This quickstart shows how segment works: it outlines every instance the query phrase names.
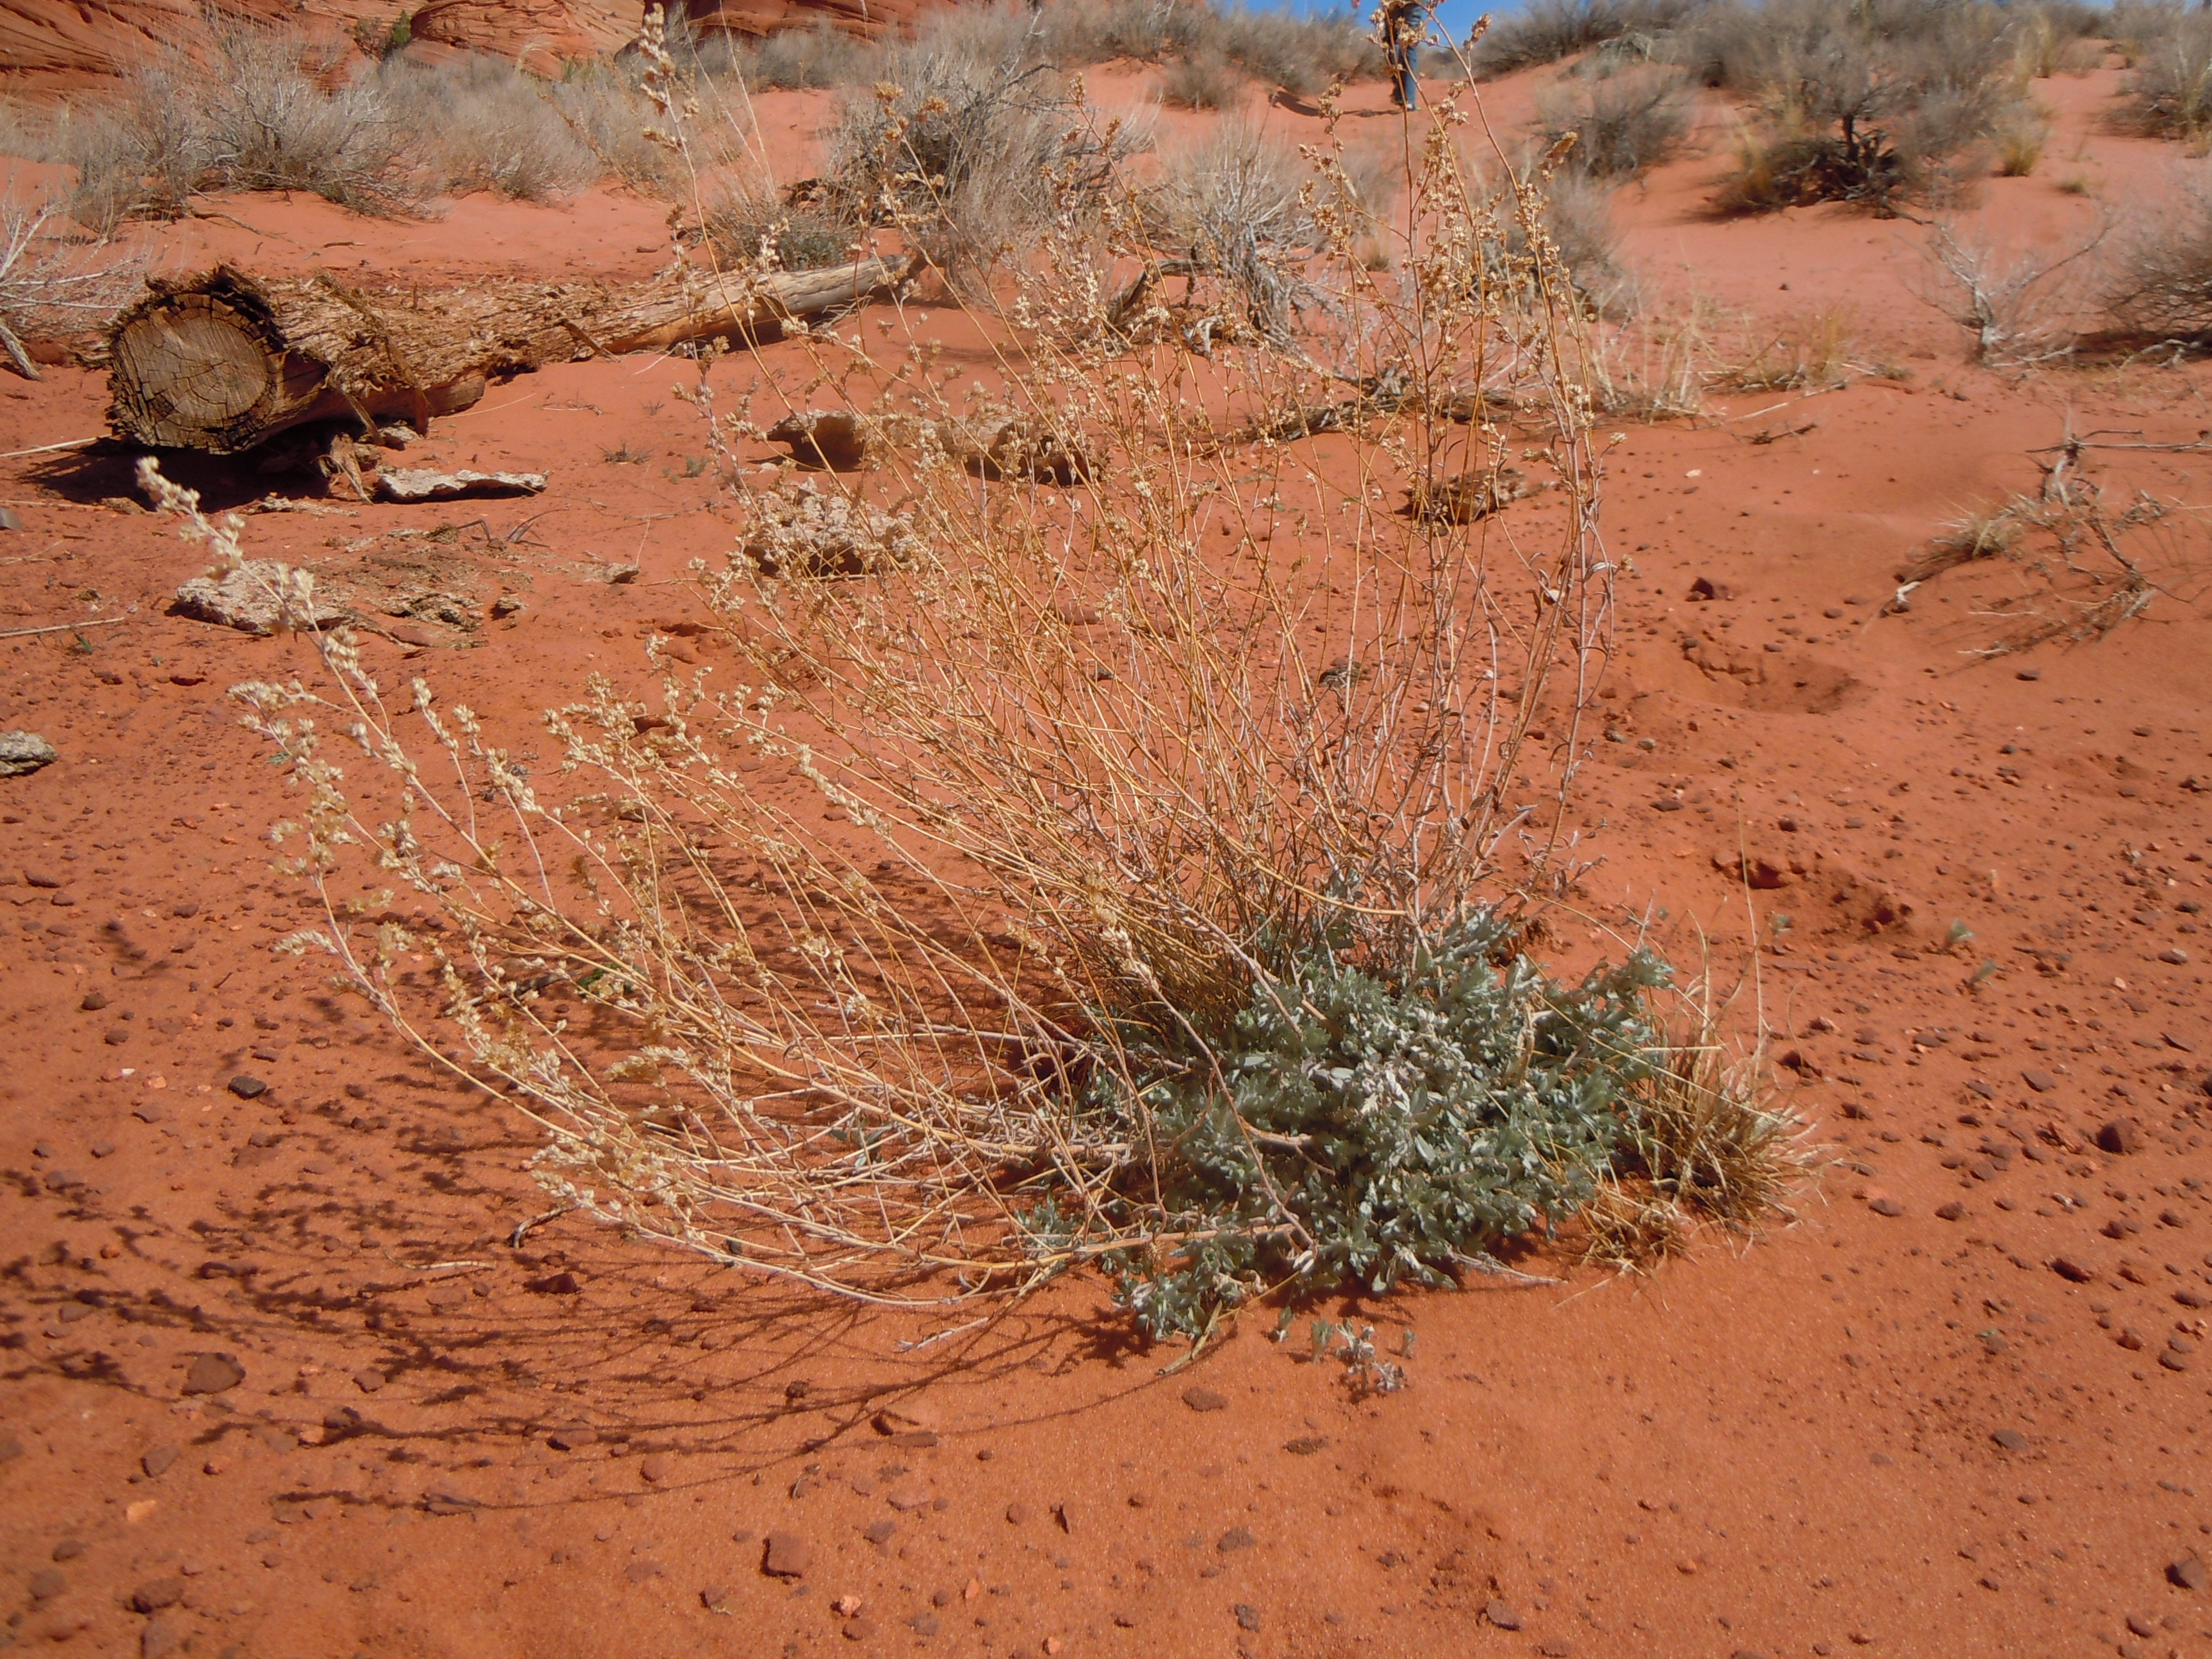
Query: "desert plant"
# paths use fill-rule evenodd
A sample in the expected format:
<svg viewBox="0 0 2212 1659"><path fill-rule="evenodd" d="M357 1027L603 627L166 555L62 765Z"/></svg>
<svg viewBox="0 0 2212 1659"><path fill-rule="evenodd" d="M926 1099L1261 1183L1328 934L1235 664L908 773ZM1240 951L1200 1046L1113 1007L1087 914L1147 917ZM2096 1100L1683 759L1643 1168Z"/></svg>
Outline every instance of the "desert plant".
<svg viewBox="0 0 2212 1659"><path fill-rule="evenodd" d="M2121 332L2137 340L2196 342L2212 337L2212 192L2193 181L2175 197L2135 221L2117 252L2117 275L2105 299L2106 307Z"/></svg>
<svg viewBox="0 0 2212 1659"><path fill-rule="evenodd" d="M2212 16L2195 11L2172 14L2137 46L2126 88L2136 123L2149 132L2184 140L2200 150L2212 136Z"/></svg>
<svg viewBox="0 0 2212 1659"><path fill-rule="evenodd" d="M1537 130L1548 147L1572 131L1577 138L1566 160L1569 167L1599 178L1633 178L1668 158L1689 131L1693 110L1686 76L1680 70L1662 66L1634 67L1595 77L1571 76L1538 94Z"/></svg>
<svg viewBox="0 0 2212 1659"><path fill-rule="evenodd" d="M1937 221L1926 249L1927 275L1921 286L1922 298L1970 332L1972 360L1998 368L2027 368L2071 356L2080 337L2082 319L2099 283L2098 270L2111 226L2101 223L2092 234L2062 253L2033 249L2007 258L1984 241L1963 239L1951 222Z"/></svg>
<svg viewBox="0 0 2212 1659"><path fill-rule="evenodd" d="M1753 348L1714 371L1713 383L1731 390L1759 391L1828 388L1844 384L1852 373L1849 355L1851 326L1846 312L1831 307L1795 324L1762 334Z"/></svg>
<svg viewBox="0 0 2212 1659"><path fill-rule="evenodd" d="M866 94L848 95L829 143L827 172L837 198L864 213L891 213L935 266L957 279L973 282L1058 214L1094 208L1115 163L1133 142L1127 128L1086 120L1071 84L1048 64L1028 61L1021 51L987 34L966 38L954 19L886 56L883 81ZM994 58L982 48L996 45L1002 52Z"/></svg>
<svg viewBox="0 0 2212 1659"><path fill-rule="evenodd" d="M654 702L602 676L548 718L562 763L526 774L471 710L441 708L426 684L388 698L343 631L315 635L324 681L240 689L300 790L295 871L324 896L324 920L289 945L331 952L349 985L436 1059L513 1099L545 1133L536 1172L565 1206L748 1271L878 1302L936 1305L1015 1292L1088 1263L1109 1264L1121 1300L1151 1331L1197 1335L1258 1294L1486 1269L1505 1239L1570 1215L1608 1161L1655 1053L1660 965L1645 955L1561 985L1530 959L1543 906L1576 878L1567 806L1601 669L1609 567L1599 544L1583 319L1529 179L1486 188L1464 166L1449 101L1406 159L1405 277L1371 272L1334 137L1300 204L1317 233L1304 276L1324 297L1286 341L1254 330L1201 362L1183 332L1115 328L1098 246L1143 247L1147 189L1097 149L1103 184L1071 168L1057 181L1078 201L1001 267L1000 386L969 408L922 352L871 360L865 334L801 337L821 388L915 436L851 495L738 499L751 527L725 563L696 567L697 600L738 661L727 690L683 678L656 643ZM1509 454L1543 478L1512 526L1383 509L1415 480L1500 474ZM1328 425L1328 453L1262 418L1352 386L1368 416ZM230 567L246 568L237 520L215 525L148 464L144 483ZM684 390L718 450L756 427L704 374ZM357 886L364 859L436 914L426 926ZM974 470L943 438L989 422L997 465ZM296 615L307 579L270 579ZM341 771L331 734L372 762ZM1227 277L1194 270L1191 305Z"/></svg>
<svg viewBox="0 0 2212 1659"><path fill-rule="evenodd" d="M806 27L781 29L759 40L729 48L728 68L754 88L804 89L863 84L878 74L880 51L823 21ZM710 57L708 68L718 67Z"/></svg>
<svg viewBox="0 0 2212 1659"><path fill-rule="evenodd" d="M2023 107L1996 122L1993 135L1996 145L1999 171L2005 177L2027 177L2034 173L2051 131L2048 118L2038 111Z"/></svg>
<svg viewBox="0 0 2212 1659"><path fill-rule="evenodd" d="M727 190L709 210L705 225L706 234L725 258L736 263L758 263L764 268L799 270L824 268L852 259L865 231L848 210L833 198L795 204L774 196L757 186L740 184Z"/></svg>
<svg viewBox="0 0 2212 1659"><path fill-rule="evenodd" d="M380 67L375 82L398 123L420 137L422 157L442 188L459 191L482 190L522 200L548 201L584 188L610 169L559 106L557 92L513 64L474 54L431 68L393 61Z"/></svg>
<svg viewBox="0 0 2212 1659"><path fill-rule="evenodd" d="M143 264L117 258L103 263L85 251L71 249L54 237L56 210L52 204L26 200L11 177L0 183L0 356L19 374L33 380L42 378L24 342L88 330L113 313L139 281Z"/></svg>
<svg viewBox="0 0 2212 1659"><path fill-rule="evenodd" d="M1245 79L1223 58L1209 52L1173 64L1160 78L1160 92L1163 101L1186 108L1217 110L1233 107L1242 100L1246 86Z"/></svg>
<svg viewBox="0 0 2212 1659"><path fill-rule="evenodd" d="M2017 84L2005 70L2013 20L2004 9L1973 0L1772 0L1759 8L1716 7L1678 45L1678 58L1710 83L1755 99L1759 113L1739 135L1739 163L1717 198L1724 210L1755 210L1829 200L1859 202L1887 214L1901 200L1939 190L1955 160L1987 138L2018 101Z"/></svg>
<svg viewBox="0 0 2212 1659"><path fill-rule="evenodd" d="M1516 12L1493 21L1475 45L1470 60L1478 76L1491 77L1558 60L1604 43L1639 38L1640 55L1648 55L1654 38L1680 27L1696 14L1699 0L1534 0Z"/></svg>

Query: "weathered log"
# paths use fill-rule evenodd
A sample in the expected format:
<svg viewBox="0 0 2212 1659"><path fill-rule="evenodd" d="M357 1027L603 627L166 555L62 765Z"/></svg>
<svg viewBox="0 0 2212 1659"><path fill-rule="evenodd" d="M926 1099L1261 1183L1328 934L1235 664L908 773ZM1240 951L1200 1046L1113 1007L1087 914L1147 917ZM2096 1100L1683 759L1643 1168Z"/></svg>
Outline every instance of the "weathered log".
<svg viewBox="0 0 2212 1659"><path fill-rule="evenodd" d="M653 349L720 337L753 337L775 325L862 301L901 281L910 269L905 259L872 258L836 267L753 279L689 270L626 288L592 283L538 283L443 291L349 289L326 272L306 278L260 280L228 265L182 279L149 282L148 295L110 325L111 428L118 437L143 445L232 454L252 448L276 434L314 421L353 418L366 426L396 416L420 422L469 406L482 396L488 377L531 370L550 362Z"/></svg>

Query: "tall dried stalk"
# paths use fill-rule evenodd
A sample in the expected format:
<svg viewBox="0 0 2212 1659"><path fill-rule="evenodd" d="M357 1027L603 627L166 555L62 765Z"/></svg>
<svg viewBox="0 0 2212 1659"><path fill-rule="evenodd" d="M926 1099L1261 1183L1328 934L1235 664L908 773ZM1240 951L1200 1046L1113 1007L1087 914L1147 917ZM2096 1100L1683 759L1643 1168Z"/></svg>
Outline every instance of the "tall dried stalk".
<svg viewBox="0 0 2212 1659"><path fill-rule="evenodd" d="M325 923L298 937L421 1047L534 1117L547 1137L535 1170L563 1204L738 1266L862 1299L933 1304L1017 1291L1102 1256L1131 1278L1173 1274L1231 1237L1249 1248L1194 1291L1201 1313L1315 1272L1328 1257L1301 1187L1328 1163L1321 1136L1279 1133L1240 1103L1252 1020L1299 1018L1314 984L1412 986L1448 958L1514 1012L1494 1058L1498 1095L1559 1087L1601 1115L1650 1035L1633 1003L1655 966L1551 1000L1510 927L1573 874L1567 812L1609 621L1582 313L1542 219L1542 170L1488 191L1461 149L1469 131L1503 163L1480 113L1451 100L1408 125L1391 268L1371 268L1375 228L1333 142L1312 150L1304 202L1317 241L1294 272L1296 336L1252 324L1249 274L1146 241L1163 216L1121 173L1059 178L1063 210L1002 291L994 386L956 400L926 343L878 361L859 332L806 337L815 380L886 434L877 475L750 499L752 552L695 566L701 607L743 668L720 689L652 648L662 683L650 704L604 675L547 720L562 749L558 771L526 776L466 708L441 708L423 683L389 697L343 632L319 638L327 684L240 688L303 793L295 870L324 896ZM1480 1227L1374 1269L1375 1282L1465 1260L1586 1193L1587 1136L1519 1119L1453 1142L1451 1180L1486 1197ZM1162 1102L1194 1095L1251 1187L1230 1209L1189 1198L1190 1133L1162 1130ZM688 392L726 452L787 405L720 410L706 374ZM149 467L148 487L237 564L236 521L215 526ZM422 902L345 899L369 862ZM1458 517L1407 510L1456 480L1484 507ZM377 765L346 774L328 723Z"/></svg>

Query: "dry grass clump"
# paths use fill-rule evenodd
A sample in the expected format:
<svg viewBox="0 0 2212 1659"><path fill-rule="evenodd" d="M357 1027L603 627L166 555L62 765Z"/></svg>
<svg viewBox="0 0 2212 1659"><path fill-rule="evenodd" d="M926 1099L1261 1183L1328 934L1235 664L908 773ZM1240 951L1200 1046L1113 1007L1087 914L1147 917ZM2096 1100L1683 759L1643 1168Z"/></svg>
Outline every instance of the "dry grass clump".
<svg viewBox="0 0 2212 1659"><path fill-rule="evenodd" d="M863 84L876 73L881 56L879 48L860 40L826 22L818 20L807 27L782 29L757 40L739 41L724 33L696 49L699 69L710 75L733 74L755 88L808 89Z"/></svg>
<svg viewBox="0 0 2212 1659"><path fill-rule="evenodd" d="M1203 52L1170 65L1161 77L1160 92L1163 100L1170 105L1193 109L1217 110L1234 107L1242 101L1247 84L1245 78L1224 58L1211 52Z"/></svg>
<svg viewBox="0 0 2212 1659"><path fill-rule="evenodd" d="M1687 76L1679 69L1662 65L1637 65L1595 75L1570 76L1538 94L1536 128L1547 147L1571 132L1577 136L1566 163L1576 170L1602 179L1632 179L1671 157L1688 133L1695 110Z"/></svg>
<svg viewBox="0 0 2212 1659"><path fill-rule="evenodd" d="M1101 137L1059 154L1055 210L998 273L1004 385L987 393L914 350L871 358L863 334L801 336L816 386L888 437L847 489L737 494L748 527L726 560L694 567L704 627L735 661L711 683L651 645L652 688L596 675L545 721L559 763L526 770L471 711L379 686L344 635L318 635L325 680L240 690L298 787L298 822L278 831L326 909L290 948L330 952L349 985L435 1058L513 1103L543 1130L537 1175L567 1207L741 1269L872 1301L938 1306L1012 1293L1092 1264L1146 1332L1204 1338L1236 1306L1351 1280L1373 1290L1496 1268L1496 1247L1572 1217L1632 1140L1646 1077L1670 1063L1653 1010L1668 975L1647 951L1560 982L1532 959L1542 910L1577 875L1567 816L1604 665L1611 570L1599 542L1586 324L1531 175L1486 185L1465 165L1449 103L1410 138L1389 272L1363 257L1376 223L1333 137L1294 205L1278 205L1279 159L1254 141L1227 156L1235 199L1273 215L1285 241L1251 244L1319 298L1280 325L1194 335L1178 319L1249 308L1251 278L1235 248L1154 245L1154 226L1202 223L1209 196L1163 206ZM1509 453L1535 488L1468 519L1396 510L1416 480L1503 474ZM761 431L708 355L686 387L719 453ZM148 488L238 567L237 521L212 526L149 466ZM913 155L939 109L893 86L876 105ZM1126 309L1103 270L1188 266ZM890 194L898 228L931 234L941 191ZM1351 392L1362 417L1291 428L1272 418ZM972 467L942 434L988 432L999 465Z"/></svg>
<svg viewBox="0 0 2212 1659"><path fill-rule="evenodd" d="M2076 435L2070 431L2061 443L2045 452L2043 485L2034 496L2014 493L1996 507L1965 513L1902 576L1898 604L1908 603L1913 589L1947 573L1967 568L2000 571L2010 579L2009 591L1973 596L1972 625L1993 629L1996 636L1966 649L1964 654L1986 659L2014 654L2056 639L2081 643L2100 640L2147 610L2178 583L2201 580L2202 558L2184 550L2169 530L2173 507L2138 489L2115 507L2084 465L2100 434Z"/></svg>
<svg viewBox="0 0 2212 1659"><path fill-rule="evenodd" d="M394 60L380 66L374 80L401 129L420 136L419 153L434 173L441 189L453 191L485 191L520 200L549 201L573 193L608 173L610 167L564 106L561 94L513 64L473 55L429 69Z"/></svg>
<svg viewBox="0 0 2212 1659"><path fill-rule="evenodd" d="M1697 12L1701 0L1534 0L1517 12L1494 21L1472 49L1471 62L1477 76L1489 78L1561 59L1593 46L1617 41L1630 40L1643 55L1650 55L1655 39L1680 27Z"/></svg>
<svg viewBox="0 0 2212 1659"><path fill-rule="evenodd" d="M1732 1054L1710 1003L1686 994L1681 1000L1693 1011L1690 1029L1667 1039L1662 1054L1638 1085L1636 1109L1622 1146L1578 1218L1583 1234L1583 1259L1620 1272L1647 1271L1665 1260L1688 1252L1703 1222L1744 1237L1778 1220L1793 1220L1797 1197L1816 1176L1821 1160L1805 1121L1770 1101L1759 1053Z"/></svg>

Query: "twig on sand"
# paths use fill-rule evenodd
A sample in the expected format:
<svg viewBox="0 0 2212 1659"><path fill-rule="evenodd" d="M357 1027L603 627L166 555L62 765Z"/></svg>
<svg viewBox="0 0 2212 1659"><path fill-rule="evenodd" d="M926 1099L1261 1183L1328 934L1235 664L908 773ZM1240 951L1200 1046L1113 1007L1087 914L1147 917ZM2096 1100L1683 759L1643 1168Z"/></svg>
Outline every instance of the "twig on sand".
<svg viewBox="0 0 2212 1659"><path fill-rule="evenodd" d="M118 624L131 619L126 616L68 624L64 624L0 632L0 639L10 639L79 630L84 629Z"/></svg>

